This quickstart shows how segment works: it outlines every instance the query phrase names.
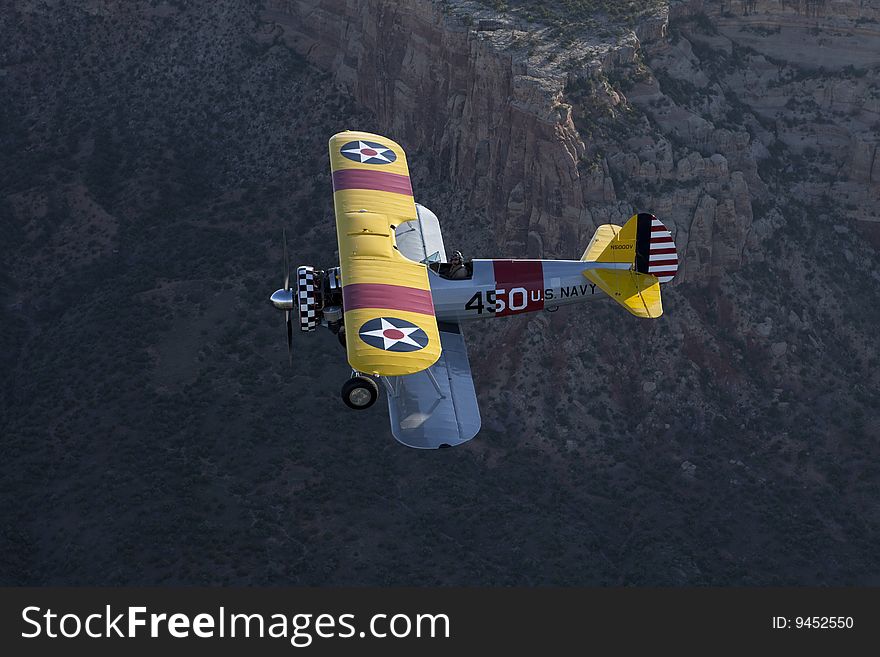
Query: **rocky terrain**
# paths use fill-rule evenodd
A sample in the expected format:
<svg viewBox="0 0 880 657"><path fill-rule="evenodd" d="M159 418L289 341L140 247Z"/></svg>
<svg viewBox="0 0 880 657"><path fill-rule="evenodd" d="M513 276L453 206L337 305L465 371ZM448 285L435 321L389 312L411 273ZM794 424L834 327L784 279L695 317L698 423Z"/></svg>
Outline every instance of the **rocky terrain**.
<svg viewBox="0 0 880 657"><path fill-rule="evenodd" d="M557 584L873 584L878 581L878 298L880 231L880 3L816 0L719 2L267 0L261 8L246 2L80 2L4 2L1 19L0 186L2 363L3 508L0 525L4 583ZM664 289L664 317L640 322L609 303L476 325L467 332L485 430L467 446L428 455L396 446L381 407L358 416L345 412L336 392L348 371L331 335L297 339L295 368L285 367L283 325L264 300L280 281L280 226L294 232L293 262L331 265L334 237L325 138L344 127L389 133L408 149L417 198L439 214L447 243L471 256L578 257L598 224L650 209L672 227L683 263L678 278Z"/></svg>

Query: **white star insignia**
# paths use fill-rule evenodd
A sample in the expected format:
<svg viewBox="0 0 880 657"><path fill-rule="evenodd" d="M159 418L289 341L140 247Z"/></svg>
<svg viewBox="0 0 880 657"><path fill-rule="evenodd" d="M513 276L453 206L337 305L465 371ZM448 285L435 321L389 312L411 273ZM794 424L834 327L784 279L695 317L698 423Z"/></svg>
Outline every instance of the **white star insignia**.
<svg viewBox="0 0 880 657"><path fill-rule="evenodd" d="M383 154L391 150L392 149L381 147L376 147L370 146L361 141L358 141L359 147L341 151L341 152L359 156L361 163L363 163L370 159L376 158L388 163L393 162ZM373 151L377 154L373 155L363 153L364 149Z"/></svg>
<svg viewBox="0 0 880 657"><path fill-rule="evenodd" d="M421 348L422 346L410 337L412 333L421 330L417 326L401 328L395 326L383 318L380 318L382 328L370 331L362 331L359 335L382 338L384 342L383 348L387 350L391 347L400 342L409 345ZM390 329L402 333L404 337L398 338L390 338L384 335L385 331Z"/></svg>

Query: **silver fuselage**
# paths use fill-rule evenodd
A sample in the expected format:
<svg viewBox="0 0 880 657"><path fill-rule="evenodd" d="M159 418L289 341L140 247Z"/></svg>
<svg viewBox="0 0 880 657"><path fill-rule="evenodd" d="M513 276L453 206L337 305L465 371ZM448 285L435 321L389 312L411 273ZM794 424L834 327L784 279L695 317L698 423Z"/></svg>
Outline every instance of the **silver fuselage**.
<svg viewBox="0 0 880 657"><path fill-rule="evenodd" d="M605 294L582 273L589 269L627 269L630 265L623 263L601 263L570 260L505 260L475 259L473 263L473 277L465 280L452 280L444 278L432 269L428 270L436 318L440 322L457 322L476 319L506 316L547 309L599 298L606 298Z"/></svg>

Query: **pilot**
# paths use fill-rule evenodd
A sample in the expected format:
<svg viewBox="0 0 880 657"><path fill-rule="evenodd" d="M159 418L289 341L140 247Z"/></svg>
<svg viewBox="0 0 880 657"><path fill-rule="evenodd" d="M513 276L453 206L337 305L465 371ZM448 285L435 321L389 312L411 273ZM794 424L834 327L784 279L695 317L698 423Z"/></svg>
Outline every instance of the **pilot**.
<svg viewBox="0 0 880 657"><path fill-rule="evenodd" d="M459 250L454 251L450 260L450 266L448 272L448 278L453 279L464 279L468 278L468 271L464 264L462 254Z"/></svg>

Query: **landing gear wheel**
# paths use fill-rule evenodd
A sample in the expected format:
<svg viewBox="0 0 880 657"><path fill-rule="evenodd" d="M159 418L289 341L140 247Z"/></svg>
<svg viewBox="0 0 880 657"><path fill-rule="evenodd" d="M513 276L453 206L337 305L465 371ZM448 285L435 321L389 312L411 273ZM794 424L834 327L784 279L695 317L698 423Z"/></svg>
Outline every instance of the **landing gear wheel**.
<svg viewBox="0 0 880 657"><path fill-rule="evenodd" d="M373 405L378 397L379 391L377 383L373 379L363 376L355 376L344 383L342 387L342 399L347 406L355 410L363 410Z"/></svg>
<svg viewBox="0 0 880 657"><path fill-rule="evenodd" d="M337 337L339 342L343 348L346 348L346 344L345 329L342 325L337 333Z"/></svg>

